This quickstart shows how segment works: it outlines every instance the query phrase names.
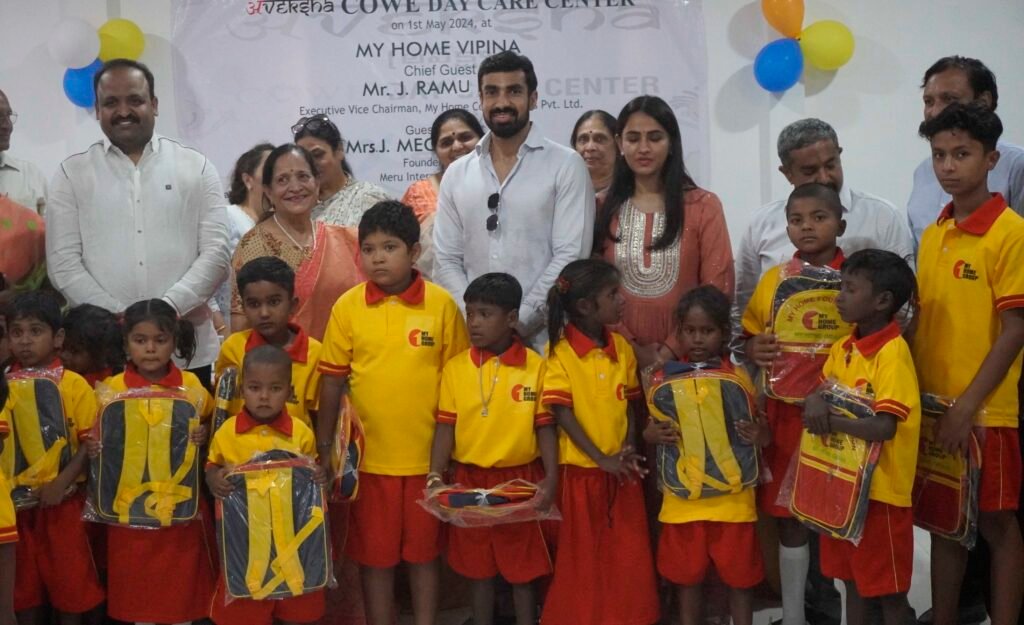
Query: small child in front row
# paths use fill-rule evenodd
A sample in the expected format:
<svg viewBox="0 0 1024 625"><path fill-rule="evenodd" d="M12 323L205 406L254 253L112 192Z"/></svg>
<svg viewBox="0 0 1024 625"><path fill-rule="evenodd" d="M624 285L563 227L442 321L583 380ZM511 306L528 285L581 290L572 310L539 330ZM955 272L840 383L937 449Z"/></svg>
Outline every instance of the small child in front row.
<svg viewBox="0 0 1024 625"><path fill-rule="evenodd" d="M18 534L14 604L20 623L30 625L42 622L40 609L48 603L60 613L61 623L80 623L82 614L103 602L104 594L93 559L82 513L85 499L84 488L79 487L84 480L88 460L86 446L80 444L94 424L97 410L96 398L92 388L81 375L63 369L58 385L68 426L68 443L72 456L70 463L51 481L38 488L39 506L17 512ZM64 339L59 304L52 294L42 291L17 295L7 310L7 326L14 363L10 372L33 368L58 369L62 366L58 356Z"/></svg>
<svg viewBox="0 0 1024 625"><path fill-rule="evenodd" d="M914 550L912 502L911 497L917 459L921 416L919 388L910 349L895 318L897 313L916 293L915 277L907 262L892 252L871 249L855 252L843 263L841 289L836 303L843 321L856 325L852 334L833 344L823 370L823 378L873 395L874 417L855 419L833 416L820 391L810 394L804 404L804 424L810 434L818 435L839 432L869 441L882 441L881 452L870 482L869 501L863 532L859 544L824 536L820 539L820 567L823 575L846 582L846 624L864 625L865 598L878 598L885 625L902 625L913 620L907 597L911 579Z"/></svg>
<svg viewBox="0 0 1024 625"><path fill-rule="evenodd" d="M490 488L517 478L539 484L542 496L539 508L549 509L557 491L557 437L553 419L540 402L544 358L525 346L515 330L523 289L515 278L505 273L489 273L476 278L465 290L466 316L471 348L449 361L443 371L427 488L454 482L470 488ZM494 578L499 574L512 585L517 625L534 625L536 621L532 581L551 572L551 563L539 521L480 528L448 527L448 562L454 571L472 580L474 625L492 625L494 615Z"/></svg>
<svg viewBox="0 0 1024 625"><path fill-rule="evenodd" d="M657 556L658 573L678 587L681 625L697 625L702 622L703 585L709 566L713 564L720 578L729 588L729 603L732 621L736 625L750 625L752 621L752 589L764 579L762 556L755 528L757 517L755 488L748 487L739 492L688 500L669 492L664 494L659 520L662 524ZM753 388L753 383L743 368L734 368L724 348L730 329L730 303L728 297L714 286L704 285L687 292L680 301L677 310L677 340L681 347L681 362L706 363L706 368L721 369L741 377ZM680 432L672 421L651 419L643 434L649 444L676 445L679 440ZM769 435L766 427L756 420L736 424L740 437L752 444L763 445Z"/></svg>
<svg viewBox="0 0 1024 625"><path fill-rule="evenodd" d="M361 217L358 234L363 272L370 279L344 293L333 306L324 340L319 369L323 373L317 435L322 464L329 465L329 452L338 421L342 395L347 391L364 427L365 446L360 473L359 496L351 503L346 554L360 565L368 625L391 625L394 612L394 567L407 563L416 625L429 625L437 619L440 522L417 504L429 469L441 375L444 365L468 347L465 324L456 303L444 289L425 280L413 267L420 253L419 223L410 206L390 200L377 203Z"/></svg>
<svg viewBox="0 0 1024 625"><path fill-rule="evenodd" d="M784 625L803 625L806 581L810 562L809 530L793 517L787 507L778 505L779 492L792 460L799 448L803 427L801 405L765 397L765 411L772 438L764 453L764 462L773 479L759 486L757 496L760 509L778 521L780 577ZM840 197L831 187L818 183L807 183L794 189L785 206L788 237L797 250L794 257L813 266L839 269L846 257L836 243L846 228ZM773 332L772 304L783 264L768 270L760 280L743 315L742 323L746 344L745 352L755 365L762 368L770 367L780 353L777 337Z"/></svg>
<svg viewBox="0 0 1024 625"><path fill-rule="evenodd" d="M257 346L268 344L283 348L292 359L291 388L286 406L290 415L313 427L319 396L321 374L317 369L320 357L321 343L308 335L304 328L290 321L298 299L294 295L295 272L280 258L268 256L257 258L244 264L237 273L236 280L243 309L249 329L232 333L223 343L215 367L217 380L229 366L241 371L244 355ZM237 414L242 407L241 393L236 393L236 399L229 403L229 415ZM245 379L239 375L236 388L242 388Z"/></svg>
<svg viewBox="0 0 1024 625"><path fill-rule="evenodd" d="M549 345L541 402L551 410L559 427L559 461L562 465L560 508L562 514L553 579L542 614L542 625L650 625L659 619L659 605L641 483L643 458L627 443L633 439L627 401L641 397L635 355L627 340L607 328L621 320L624 305L618 269L604 261L589 259L570 262L561 272L548 296Z"/></svg>
<svg viewBox="0 0 1024 625"><path fill-rule="evenodd" d="M208 539L212 518L204 498L200 497L199 514L190 522L156 529L111 525L106 527L107 559L108 615L120 621L174 624L207 617L215 579L212 555ZM125 371L102 382L113 393L121 393L135 389L183 389L203 420L207 422L213 408L213 399L195 375L188 371L181 371L172 360L173 354L187 361L194 355L197 334L190 322L180 319L172 306L159 298L135 302L124 311L123 333L128 359ZM207 443L209 427L204 423L190 433L192 443L200 447ZM89 442L90 455L97 455L101 449L97 442Z"/></svg>
<svg viewBox="0 0 1024 625"><path fill-rule="evenodd" d="M279 346L261 345L246 352L242 365L244 380L242 391L244 406L238 414L228 419L215 433L210 446L206 475L207 483L212 493L219 499L230 495L233 489L226 477L231 468L249 461L258 453L279 449L316 460L316 444L312 429L303 421L291 415L286 409L292 383L293 357ZM286 624L315 622L323 616L325 609L324 590L279 600L234 599L226 602L226 583L221 570L210 612L211 619L218 625L271 625L276 619ZM322 467L318 467L313 479L320 484L326 483L326 475Z"/></svg>
<svg viewBox="0 0 1024 625"><path fill-rule="evenodd" d="M64 367L81 375L93 386L121 371L125 365L124 342L120 323L114 314L100 307L89 304L82 304L67 311L64 316L63 327L65 334L63 345L60 355Z"/></svg>

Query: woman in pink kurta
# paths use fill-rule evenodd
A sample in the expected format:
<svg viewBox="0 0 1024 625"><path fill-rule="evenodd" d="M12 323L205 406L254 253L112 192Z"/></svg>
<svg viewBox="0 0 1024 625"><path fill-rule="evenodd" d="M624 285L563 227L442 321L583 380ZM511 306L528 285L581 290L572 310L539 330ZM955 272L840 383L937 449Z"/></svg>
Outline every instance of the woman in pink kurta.
<svg viewBox="0 0 1024 625"><path fill-rule="evenodd" d="M611 186L599 209L595 235L595 252L616 265L622 273L622 290L626 304L620 331L633 342L641 367L659 357L671 357L675 350L675 308L682 295L699 284L715 285L731 298L734 286L733 255L721 203L715 194L698 187L686 172L678 123L668 104L656 96L641 96L629 102L620 114L618 142L623 157L617 161Z"/></svg>

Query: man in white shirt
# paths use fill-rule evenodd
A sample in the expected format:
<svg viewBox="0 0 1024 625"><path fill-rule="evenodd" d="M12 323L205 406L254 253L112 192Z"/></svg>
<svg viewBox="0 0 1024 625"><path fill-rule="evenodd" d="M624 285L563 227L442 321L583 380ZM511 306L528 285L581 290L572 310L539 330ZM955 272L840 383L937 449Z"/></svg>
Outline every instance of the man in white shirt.
<svg viewBox="0 0 1024 625"><path fill-rule="evenodd" d="M64 161L55 175L46 218L48 271L52 282L72 304L90 303L118 313L136 301L155 298L165 300L197 328L197 351L191 363L185 363L207 385L210 381L209 367L216 359L219 343L206 302L227 275L228 259L225 200L217 170L202 154L171 139L153 134L158 107L152 72L139 62L118 59L107 62L95 77L96 114L106 138Z"/></svg>
<svg viewBox="0 0 1024 625"><path fill-rule="evenodd" d="M484 59L478 71L481 112L489 131L471 152L452 163L441 182L434 230L435 278L464 308L463 294L469 282L485 272L506 272L518 278L525 296L520 310L520 333L534 348L543 349L547 294L564 265L588 256L591 252L595 211L595 194L585 163L574 150L546 139L528 116L538 103L537 78L529 58L508 51Z"/></svg>
<svg viewBox="0 0 1024 625"><path fill-rule="evenodd" d="M5 93L0 89L0 196L4 196L23 206L32 210L41 215L45 207L47 191L45 178L39 168L27 161L13 157L9 152L11 135L18 116L13 110Z"/></svg>

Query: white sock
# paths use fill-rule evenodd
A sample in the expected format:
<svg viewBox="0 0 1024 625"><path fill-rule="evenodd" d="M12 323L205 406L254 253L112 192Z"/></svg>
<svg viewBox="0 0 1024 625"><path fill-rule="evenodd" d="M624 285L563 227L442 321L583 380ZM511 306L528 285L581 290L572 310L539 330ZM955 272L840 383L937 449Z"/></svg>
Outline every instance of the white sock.
<svg viewBox="0 0 1024 625"><path fill-rule="evenodd" d="M782 601L783 605L783 625L806 625L804 608L806 584L810 557L808 544L798 547L787 547L779 545L779 557Z"/></svg>

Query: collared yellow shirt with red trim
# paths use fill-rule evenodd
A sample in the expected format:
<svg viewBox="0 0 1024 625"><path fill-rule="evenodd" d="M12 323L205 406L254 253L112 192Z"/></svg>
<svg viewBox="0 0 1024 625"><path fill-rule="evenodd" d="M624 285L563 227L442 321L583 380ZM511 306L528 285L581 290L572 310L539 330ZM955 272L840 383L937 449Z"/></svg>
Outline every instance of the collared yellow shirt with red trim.
<svg viewBox="0 0 1024 625"><path fill-rule="evenodd" d="M460 354L447 363L443 371L437 418L438 423L455 425L455 444L451 458L457 462L486 468L520 466L531 462L540 457L535 428L554 424L553 419L540 402L540 390L543 380L544 358L528 348L517 338L511 347L499 356L474 347ZM487 416L481 413L486 400Z"/></svg>
<svg viewBox="0 0 1024 625"><path fill-rule="evenodd" d="M743 314L741 321L744 335L749 337L767 333L773 324L772 313L775 292L781 279L780 276L782 268L789 263L783 263L770 268L760 279ZM842 249L838 248L836 254L831 262L827 266L838 271L845 259ZM799 252L795 252L794 259L800 259Z"/></svg>
<svg viewBox="0 0 1024 625"><path fill-rule="evenodd" d="M289 414L312 427L311 411L318 409L321 373L318 369L322 347L320 342L306 334L302 328L294 324L288 326L296 335L287 351L292 360L291 388L289 400L286 405ZM243 408L244 404L241 394L243 380L242 365L246 352L267 342L254 330L250 329L231 334L224 342L215 365L216 378L219 379L224 370L230 367L237 368L238 374L235 395L228 405L228 414L237 414Z"/></svg>
<svg viewBox="0 0 1024 625"><path fill-rule="evenodd" d="M465 324L457 305L444 289L423 279L417 274L409 288L399 295L388 295L370 281L357 285L341 296L333 307L324 338L319 369L324 375L347 376L353 404L362 422L365 442L362 470L368 473L398 476L421 475L428 472L442 370L446 363L469 346Z"/></svg>
<svg viewBox="0 0 1024 625"><path fill-rule="evenodd" d="M82 376L65 368L62 372L62 376L58 384L58 389L62 399L65 416L69 431L69 447L72 455L77 453L80 440L86 437L95 423L98 410L96 396L92 387ZM61 362L56 358L47 369L61 368ZM12 373L21 370L20 365L16 363L11 368ZM13 400L9 397L7 406L10 410ZM78 481L84 481L84 474Z"/></svg>
<svg viewBox="0 0 1024 625"><path fill-rule="evenodd" d="M883 442L879 459L872 477L869 495L870 499L900 507L911 507L911 496L917 460L921 418L920 392L910 348L902 337L897 323L893 321L880 331L858 339L852 334L834 344L823 369L823 375L851 388L870 391L874 397L874 411L894 414L898 420L894 438Z"/></svg>
<svg viewBox="0 0 1024 625"><path fill-rule="evenodd" d="M637 364L633 350L626 339L619 334L605 330L604 347L600 347L572 324L567 324L563 337L548 354L542 392L543 406L560 405L571 408L578 422L588 437L601 452L607 455L618 453L623 447L628 429L627 405L629 400L640 398L642 394L637 375ZM559 463L594 468L597 464L574 444L561 429L559 435Z"/></svg>
<svg viewBox="0 0 1024 625"><path fill-rule="evenodd" d="M281 450L315 459L316 455L316 443L312 429L302 421L291 416L285 409L273 421L262 423L256 420L243 408L239 414L227 420L216 432L210 445L207 465L228 466L236 466L250 461L256 454L274 450Z"/></svg>
<svg viewBox="0 0 1024 625"><path fill-rule="evenodd" d="M16 524L16 512L10 494L11 488L6 475L0 470L0 545L18 541L18 534ZM12 444L9 439L10 427L10 417L6 407L0 405L0 440L4 444Z"/></svg>
<svg viewBox="0 0 1024 625"><path fill-rule="evenodd" d="M112 399L106 395L122 393L130 389L143 388L166 389L184 389L189 399L197 408L198 416L204 421L210 417L214 408L214 400L195 374L178 369L172 361L168 374L162 379L155 382L150 381L140 375L132 364L128 363L124 372L110 377L103 381L97 388L97 395L100 399L100 409L104 399Z"/></svg>
<svg viewBox="0 0 1024 625"><path fill-rule="evenodd" d="M923 232L918 254L918 283L921 308L913 338L913 351L922 391L952 398L960 396L974 378L1001 331L1000 312L1024 307L1024 219L1008 208L1001 194L993 194L992 198L959 224L952 216L952 203L944 209L937 221ZM988 427L1019 427L1017 385L1022 369L1022 356L1018 353L1007 374L985 401L976 423Z"/></svg>

